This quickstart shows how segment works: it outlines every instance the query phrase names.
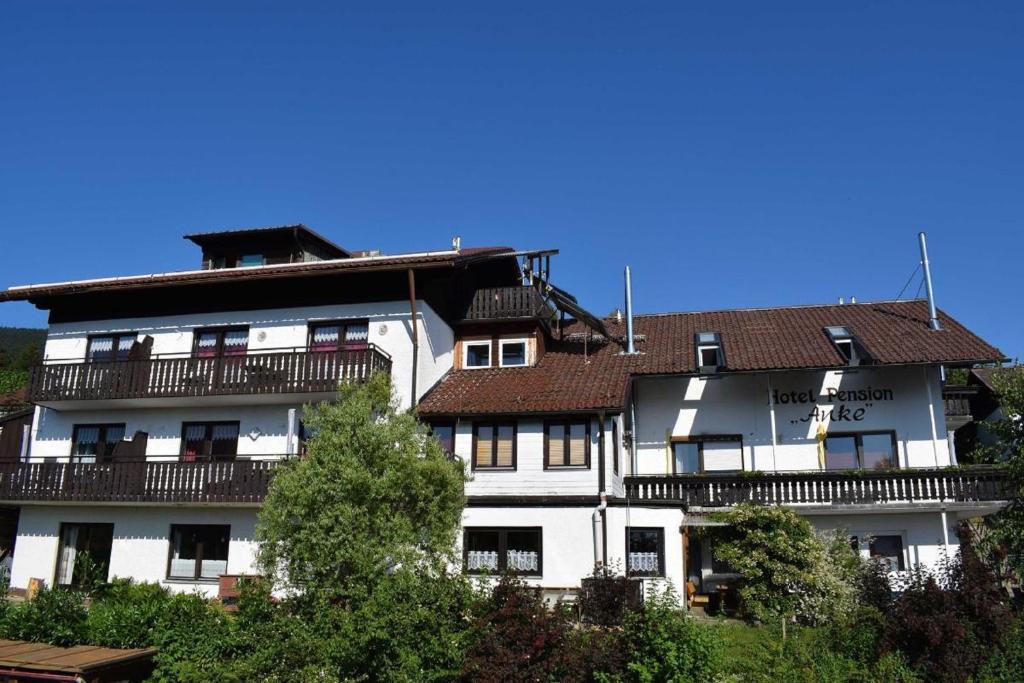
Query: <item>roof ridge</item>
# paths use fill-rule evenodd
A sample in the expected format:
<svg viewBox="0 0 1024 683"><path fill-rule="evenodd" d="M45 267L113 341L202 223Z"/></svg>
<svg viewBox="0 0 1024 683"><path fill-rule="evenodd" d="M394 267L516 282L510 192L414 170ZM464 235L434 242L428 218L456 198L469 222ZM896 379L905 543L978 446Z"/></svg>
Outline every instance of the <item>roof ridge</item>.
<svg viewBox="0 0 1024 683"><path fill-rule="evenodd" d="M704 315L718 313L793 310L816 308L847 308L853 306L866 306L884 304L905 304L927 301L923 299L917 298L915 299L901 299L866 301L859 301L855 303L807 304L731 308L713 309L694 311L676 311L634 314L634 318L643 318L697 315ZM606 319L614 318L607 315Z"/></svg>

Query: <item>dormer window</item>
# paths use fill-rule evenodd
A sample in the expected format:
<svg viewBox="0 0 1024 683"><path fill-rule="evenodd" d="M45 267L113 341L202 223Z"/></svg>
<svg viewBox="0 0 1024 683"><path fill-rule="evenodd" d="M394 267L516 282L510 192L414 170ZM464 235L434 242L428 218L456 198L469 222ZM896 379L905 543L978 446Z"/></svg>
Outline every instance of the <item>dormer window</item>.
<svg viewBox="0 0 1024 683"><path fill-rule="evenodd" d="M491 343L488 339L487 341L471 342L463 342L465 358L464 356L464 368L486 368L491 366Z"/></svg>
<svg viewBox="0 0 1024 683"><path fill-rule="evenodd" d="M858 353L859 345L854 334L845 326L826 326L825 330L835 347L849 365L858 365L866 354Z"/></svg>
<svg viewBox="0 0 1024 683"><path fill-rule="evenodd" d="M500 367L518 367L527 365L527 344L525 340L500 340Z"/></svg>
<svg viewBox="0 0 1024 683"><path fill-rule="evenodd" d="M244 254L239 259L239 267L252 267L265 265L265 258L263 254Z"/></svg>
<svg viewBox="0 0 1024 683"><path fill-rule="evenodd" d="M697 369L702 372L715 372L725 366L724 354L720 334L716 332L698 332L696 337Z"/></svg>

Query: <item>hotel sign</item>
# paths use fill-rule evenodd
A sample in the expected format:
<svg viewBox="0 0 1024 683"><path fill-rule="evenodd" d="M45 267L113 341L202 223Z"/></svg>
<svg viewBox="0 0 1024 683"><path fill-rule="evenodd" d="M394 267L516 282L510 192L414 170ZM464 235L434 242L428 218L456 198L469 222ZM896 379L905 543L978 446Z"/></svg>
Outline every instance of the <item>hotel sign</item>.
<svg viewBox="0 0 1024 683"><path fill-rule="evenodd" d="M773 390L772 398L775 405L811 405L810 410L802 417L790 420L791 424L807 423L811 421L822 422L859 422L864 420L868 410L872 408L876 402L887 402L895 400L893 389L872 387L845 390L827 386L823 395L813 389L785 391Z"/></svg>

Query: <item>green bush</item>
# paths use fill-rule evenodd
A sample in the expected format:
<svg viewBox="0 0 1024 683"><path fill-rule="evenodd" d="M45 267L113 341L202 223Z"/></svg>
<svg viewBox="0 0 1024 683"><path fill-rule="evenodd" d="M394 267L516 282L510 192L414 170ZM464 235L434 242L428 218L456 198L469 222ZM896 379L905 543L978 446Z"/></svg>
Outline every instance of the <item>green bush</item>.
<svg viewBox="0 0 1024 683"><path fill-rule="evenodd" d="M2 624L3 636L8 639L47 643L59 646L72 646L84 642L85 638L87 614L82 602L82 597L79 593L62 589L45 589L40 591L32 601L10 604L6 609Z"/></svg>
<svg viewBox="0 0 1024 683"><path fill-rule="evenodd" d="M113 583L101 590L95 597L89 609L86 623L85 640L91 644L117 648L131 648L152 646L156 625L170 597L169 592L158 584L146 583L135 583L127 579L116 579Z"/></svg>
<svg viewBox="0 0 1024 683"><path fill-rule="evenodd" d="M230 681L237 680L227 671L226 662L231 658L234 644L234 633L229 619L219 607L211 605L201 596L193 594L177 594L168 598L154 626L153 633L153 645L159 649L155 658L156 668L151 680L157 683L167 683L183 681Z"/></svg>
<svg viewBox="0 0 1024 683"><path fill-rule="evenodd" d="M661 595L649 597L640 609L630 611L625 618L623 636L627 658L625 680L647 683L669 682L676 683L694 683L713 680L719 671L720 661L719 642L710 628L679 610L673 593L669 591Z"/></svg>

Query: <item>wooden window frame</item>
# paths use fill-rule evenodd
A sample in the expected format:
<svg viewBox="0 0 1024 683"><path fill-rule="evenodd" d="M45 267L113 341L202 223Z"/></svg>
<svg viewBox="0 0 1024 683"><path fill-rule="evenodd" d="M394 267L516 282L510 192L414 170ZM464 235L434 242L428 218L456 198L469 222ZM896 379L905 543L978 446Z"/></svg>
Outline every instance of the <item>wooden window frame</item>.
<svg viewBox="0 0 1024 683"><path fill-rule="evenodd" d="M244 355L248 355L249 347L249 334L251 330L249 325L236 325L232 326L219 326L199 327L193 328L192 358L210 358L239 357ZM247 336L245 354L224 355L224 343L225 335L230 332L245 331ZM210 356L199 356L199 339L202 334L207 334L210 333L217 333L216 351L214 355Z"/></svg>
<svg viewBox="0 0 1024 683"><path fill-rule="evenodd" d="M306 349L312 353L327 353L341 351L363 350L369 346L369 336L370 322L369 318L346 318L342 319L318 320L309 321L307 325L307 336ZM332 350L325 349L314 351L314 341L315 327L335 326L339 327L339 334L337 346ZM343 342L348 325L353 325L363 323L367 329L367 341L361 344L347 344Z"/></svg>
<svg viewBox="0 0 1024 683"><path fill-rule="evenodd" d="M625 565L626 575L632 577L666 577L666 572L665 566L666 560L665 527L630 526L625 527ZM658 569L657 573L631 571L629 567L630 541L630 536L633 531L643 532L652 531L657 533L658 537Z"/></svg>
<svg viewBox="0 0 1024 683"><path fill-rule="evenodd" d="M545 470L591 470L591 455L592 419L588 417L572 419L545 420L543 425L544 433L544 440L543 461ZM585 465L574 465L569 463L570 455L570 425L585 423ZM563 426L562 449L562 464L551 465L549 457L551 446L550 429L557 424Z"/></svg>
<svg viewBox="0 0 1024 683"><path fill-rule="evenodd" d="M471 532L494 533L499 533L498 568L493 574L504 574L507 570L507 537L509 532L536 532L538 537L538 568L536 573L514 572L517 576L534 577L542 577L544 564L543 537L543 526L509 527L480 526L463 527L463 572L472 575L486 574L486 571L471 571L467 570L469 548L468 537Z"/></svg>
<svg viewBox="0 0 1024 683"><path fill-rule="evenodd" d="M69 462L81 462L75 459L81 457L75 454L76 446L78 442L78 436L80 428L99 428L100 434L97 438L97 451L95 455L95 463L108 462L112 459L113 451L112 447L110 453L106 453L106 447L109 442L107 439L107 429L120 427L124 430L124 434L127 435L126 423L75 423L73 425L69 457ZM103 445L102 454L100 446L101 442Z"/></svg>
<svg viewBox="0 0 1024 683"><path fill-rule="evenodd" d="M713 474L726 474L746 471L746 457L742 435L738 434L713 434L715 435L673 436L670 440L672 475L678 475L695 474L686 472L680 472L676 471L675 445L679 443L696 443L698 447L698 474L708 473ZM707 470L705 466L704 453L704 442L727 442L730 441L738 441L740 445L741 463L740 469L726 470Z"/></svg>
<svg viewBox="0 0 1024 683"><path fill-rule="evenodd" d="M866 430L864 431L851 431L827 432L825 436L826 442L822 444L825 451L825 471L853 471L864 470L863 436L887 435L891 437L892 453L890 470L900 469L897 432L893 430ZM844 438L853 436L855 443L857 466L854 470L829 470L828 465L827 438Z"/></svg>
<svg viewBox="0 0 1024 683"><path fill-rule="evenodd" d="M174 533L176 528L221 527L227 529L227 548L226 557L230 558L230 547L231 525L227 524L175 523L170 525L166 571L166 580L173 581L190 581L202 583L216 583L219 579L201 578L203 555L203 544L197 540L196 554L193 577L171 576L171 570L174 553Z"/></svg>
<svg viewBox="0 0 1024 683"><path fill-rule="evenodd" d="M59 525L58 532L58 547L54 570L52 586L61 587L74 586L74 584L63 584L59 583L60 567L62 559L64 531L67 526L109 527L111 531L111 556L107 558L107 571L104 579L105 583L109 578L110 574L110 566L112 558L113 532L115 527L114 523L102 522L65 522L61 521ZM72 570L72 579L74 574L74 570Z"/></svg>
<svg viewBox="0 0 1024 683"><path fill-rule="evenodd" d="M471 470L475 470L507 472L517 471L517 463L518 421L474 421L472 427ZM497 466L497 460L498 428L512 426L512 466ZM479 427L492 426L492 465L478 466L477 455Z"/></svg>
<svg viewBox="0 0 1024 683"><path fill-rule="evenodd" d="M238 441L241 436L240 421L236 420L216 421L182 421L179 451L179 462L209 462L233 460L237 459L238 444L236 440L235 454L228 456L213 456L212 451L213 440L212 436L213 428L217 426L234 425L238 431ZM206 436L203 440L205 450L205 445L209 444L210 453L196 454L195 461L185 461L186 434L189 427L199 425L206 426Z"/></svg>
<svg viewBox="0 0 1024 683"><path fill-rule="evenodd" d="M120 346L120 342L122 338L131 338L133 343L138 341L139 332L98 333L87 335L86 362L95 362L99 363L112 362L118 362L128 360L127 357L123 359L117 357ZM111 338L113 344L111 349L112 357L109 359L94 359L91 357L93 345L96 339Z"/></svg>

